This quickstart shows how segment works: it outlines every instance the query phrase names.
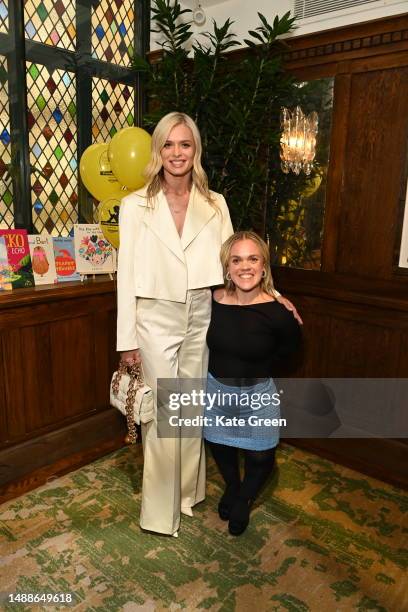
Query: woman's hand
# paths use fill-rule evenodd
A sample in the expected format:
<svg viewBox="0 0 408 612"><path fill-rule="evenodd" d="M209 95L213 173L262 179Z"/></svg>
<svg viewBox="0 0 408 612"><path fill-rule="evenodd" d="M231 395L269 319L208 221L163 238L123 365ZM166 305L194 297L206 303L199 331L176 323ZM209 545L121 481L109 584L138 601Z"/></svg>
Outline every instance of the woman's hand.
<svg viewBox="0 0 408 612"><path fill-rule="evenodd" d="M128 351L124 351L120 353L121 357L121 361L125 363L130 366L134 364L140 364L141 362L141 358L139 349L136 349Z"/></svg>
<svg viewBox="0 0 408 612"><path fill-rule="evenodd" d="M278 296L277 298L276 296L276 300L284 306L288 310L293 312L293 315L300 325L303 325L303 322L298 312L297 311L295 306L286 298L282 296Z"/></svg>

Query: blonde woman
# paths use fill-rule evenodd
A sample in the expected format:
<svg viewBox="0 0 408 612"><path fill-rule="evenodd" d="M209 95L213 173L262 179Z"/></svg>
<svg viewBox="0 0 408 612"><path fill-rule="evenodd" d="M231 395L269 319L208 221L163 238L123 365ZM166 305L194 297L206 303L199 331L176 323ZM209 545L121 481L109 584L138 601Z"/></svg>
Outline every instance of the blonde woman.
<svg viewBox="0 0 408 612"><path fill-rule="evenodd" d="M226 285L214 292L212 314L207 336L207 343L210 351L207 384L207 393L221 399L205 413L206 420L203 433L211 448L212 453L226 484L226 488L218 507L220 518L229 521L229 532L233 535L241 535L248 525L251 506L273 469L275 453L279 438L279 395L272 378L277 364L297 349L300 339L299 325L294 318L275 298L269 260L269 248L259 236L252 232L238 232L227 239L220 251ZM243 449L245 460L245 471L241 482L238 458L238 449Z"/></svg>
<svg viewBox="0 0 408 612"><path fill-rule="evenodd" d="M223 273L219 256L221 245L233 232L228 209L223 196L209 190L206 175L201 165L201 138L195 122L184 113L173 112L162 118L153 133L151 160L146 169L147 184L144 188L124 198L120 210L120 245L118 261L118 315L117 348L125 362L142 362L146 383L156 392L157 378L203 378L207 372L206 334L211 314L211 286L223 284ZM157 438L156 420L141 427L144 446L144 466L140 526L146 530L176 536L180 525L180 511L192 517L192 507L205 498L205 459L202 440L197 438Z"/></svg>

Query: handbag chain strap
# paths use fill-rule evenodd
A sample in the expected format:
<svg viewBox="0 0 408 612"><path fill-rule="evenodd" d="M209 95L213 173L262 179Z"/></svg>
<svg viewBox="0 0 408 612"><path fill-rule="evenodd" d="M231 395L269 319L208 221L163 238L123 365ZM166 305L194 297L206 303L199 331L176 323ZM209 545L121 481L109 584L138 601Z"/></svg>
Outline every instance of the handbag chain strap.
<svg viewBox="0 0 408 612"><path fill-rule="evenodd" d="M115 395L117 395L119 391L119 387L121 376L124 374L128 374L130 378L125 405L128 434L125 439L126 444L135 444L137 437L137 433L134 418L134 404L137 390L144 385L140 364L135 364L129 365L122 361L121 360L117 371L112 382L112 388Z"/></svg>

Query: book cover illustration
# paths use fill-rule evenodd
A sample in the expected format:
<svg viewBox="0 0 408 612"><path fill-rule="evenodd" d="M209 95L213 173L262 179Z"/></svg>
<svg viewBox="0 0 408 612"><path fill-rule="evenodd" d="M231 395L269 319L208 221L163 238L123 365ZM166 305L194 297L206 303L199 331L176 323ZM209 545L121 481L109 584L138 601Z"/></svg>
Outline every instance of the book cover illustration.
<svg viewBox="0 0 408 612"><path fill-rule="evenodd" d="M74 246L74 239L71 237L53 237L53 244L57 277L57 282L74 281L80 280L80 274L76 271L76 266Z"/></svg>
<svg viewBox="0 0 408 612"><path fill-rule="evenodd" d="M7 250L4 237L2 235L0 238L0 291L11 290L12 286L11 281L13 277L13 271L11 266L8 261Z"/></svg>
<svg viewBox="0 0 408 612"><path fill-rule="evenodd" d="M5 229L0 231L0 236L4 237L7 254L8 263L12 270L12 275L10 279L12 289L16 288L29 287L35 286L28 241L27 231L23 229Z"/></svg>
<svg viewBox="0 0 408 612"><path fill-rule="evenodd" d="M82 275L93 274L105 274L114 272L116 268L115 250L110 243L104 236L99 225L100 224L79 224L74 226L75 259L76 258L78 272Z"/></svg>
<svg viewBox="0 0 408 612"><path fill-rule="evenodd" d="M49 234L43 234L37 235L29 235L28 239L34 276L35 285L53 284L57 282L57 277L52 238Z"/></svg>

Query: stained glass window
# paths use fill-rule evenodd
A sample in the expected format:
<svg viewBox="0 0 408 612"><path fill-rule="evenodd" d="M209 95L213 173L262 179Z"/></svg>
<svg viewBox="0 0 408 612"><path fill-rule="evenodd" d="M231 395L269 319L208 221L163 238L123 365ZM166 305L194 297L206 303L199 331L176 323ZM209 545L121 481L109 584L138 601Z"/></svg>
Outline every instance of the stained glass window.
<svg viewBox="0 0 408 612"><path fill-rule="evenodd" d="M127 66L129 65L129 54L133 54L133 45L135 30L134 0L99 0L98 5L92 9L92 56L97 59Z"/></svg>
<svg viewBox="0 0 408 612"><path fill-rule="evenodd" d="M102 79L93 78L92 89L92 137L94 142L106 142L110 140L119 129L134 125L134 112L135 96L134 89L126 85L113 81Z"/></svg>
<svg viewBox="0 0 408 612"><path fill-rule="evenodd" d="M45 66L33 63L27 63L27 97L30 153L33 217L34 226L39 233L45 229L52 235L67 235L78 219L77 172L77 137L75 76L61 69L50 73Z"/></svg>
<svg viewBox="0 0 408 612"><path fill-rule="evenodd" d="M136 124L135 106L139 109L140 97L132 85L125 85L132 77L129 59L138 31L135 26L135 17L145 24L143 12L149 4L134 0L0 0L0 227L14 227L14 217L31 232L47 231L54 235L67 235L79 218L90 221L92 216L92 198L82 186L79 175L79 157L91 142L108 142L119 129ZM18 127L27 107L27 133ZM144 37L137 44L138 51L142 52Z"/></svg>
<svg viewBox="0 0 408 612"><path fill-rule="evenodd" d="M7 62L5 56L0 56L0 227L4 229L14 227L13 211L12 171L10 166L11 160L10 118L9 109L8 81Z"/></svg>
<svg viewBox="0 0 408 612"><path fill-rule="evenodd" d="M7 33L9 29L8 20L8 0L0 0L0 32Z"/></svg>
<svg viewBox="0 0 408 612"><path fill-rule="evenodd" d="M25 0L25 31L27 38L49 45L62 47L68 50L75 51L76 38L75 17L76 13L75 0Z"/></svg>

